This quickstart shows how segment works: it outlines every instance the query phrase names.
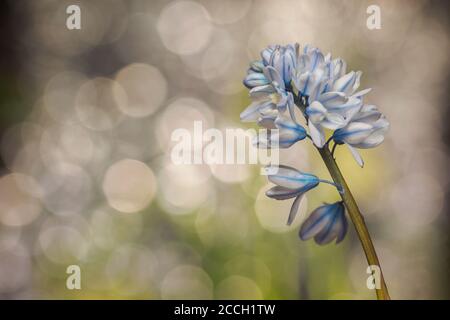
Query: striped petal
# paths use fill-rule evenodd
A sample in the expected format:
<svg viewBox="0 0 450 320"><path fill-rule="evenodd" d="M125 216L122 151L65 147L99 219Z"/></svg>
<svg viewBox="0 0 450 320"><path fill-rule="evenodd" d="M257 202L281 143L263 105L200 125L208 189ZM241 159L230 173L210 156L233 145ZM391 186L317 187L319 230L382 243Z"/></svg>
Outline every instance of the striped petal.
<svg viewBox="0 0 450 320"><path fill-rule="evenodd" d="M266 191L266 196L278 200L284 200L293 198L298 196L301 191L300 191L279 186L275 186L270 189Z"/></svg>
<svg viewBox="0 0 450 320"><path fill-rule="evenodd" d="M247 88L251 89L258 86L268 85L270 83L263 73L254 72L249 74L248 74L244 80L243 83Z"/></svg>
<svg viewBox="0 0 450 320"><path fill-rule="evenodd" d="M300 193L295 199L291 207L287 222L287 225L290 226L294 220L297 214L299 208L303 199L304 199L304 193Z"/></svg>
<svg viewBox="0 0 450 320"><path fill-rule="evenodd" d="M318 148L322 148L325 144L326 140L325 139L325 135L321 127L316 126L312 121L308 121L308 126L310 135L313 142Z"/></svg>
<svg viewBox="0 0 450 320"><path fill-rule="evenodd" d="M337 203L324 205L313 211L303 224L300 230L299 235L302 240L307 240L314 237L315 242L321 245L329 243L336 239L336 244L343 240L346 234L348 226L345 214L345 209L342 202L335 202Z"/></svg>
<svg viewBox="0 0 450 320"><path fill-rule="evenodd" d="M278 172L275 174L269 174L268 179L273 183L280 186L291 189L297 189L302 191L306 191L311 189L317 186L320 182L318 178L314 175L306 173L301 172L291 167L285 166L278 166Z"/></svg>
<svg viewBox="0 0 450 320"><path fill-rule="evenodd" d="M361 156L357 150L355 148L348 144L346 144L351 153L355 160L361 168L362 167L364 166L364 162Z"/></svg>
<svg viewBox="0 0 450 320"><path fill-rule="evenodd" d="M359 122L353 122L343 128L336 130L333 135L333 139L338 143L346 143L352 145L357 144L362 142L372 134L373 130L373 126L365 123Z"/></svg>

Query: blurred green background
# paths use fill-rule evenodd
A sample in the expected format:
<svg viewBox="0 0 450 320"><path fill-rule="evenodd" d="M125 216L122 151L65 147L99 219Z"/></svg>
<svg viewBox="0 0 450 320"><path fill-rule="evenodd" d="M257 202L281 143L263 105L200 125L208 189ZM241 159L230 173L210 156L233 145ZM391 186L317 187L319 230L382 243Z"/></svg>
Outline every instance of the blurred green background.
<svg viewBox="0 0 450 320"><path fill-rule="evenodd" d="M1 136L0 217L0 297L6 299L91 299L95 298L170 299L372 299L376 295L366 287L366 261L352 226L344 243L321 247L312 242L301 242L296 235L303 218L321 202L338 200L335 190L324 185L309 193L292 227L285 226L290 202L266 199L264 192L269 186L256 165L173 165L170 159L172 131L177 128L192 130L194 121L202 120L205 128L248 128L239 121L239 114L250 102L242 83L249 61L259 58L259 51L269 44L309 43L346 60L350 70L363 70L362 87L373 87L367 101L377 105L392 124L383 146L363 152L366 168L360 169L346 150L337 149L337 159L366 219L380 257L391 296L395 299L449 299L448 182L448 148L449 48L448 3L444 1L327 1L269 0L139 1L104 0L68 1L3 1L1 15L0 132ZM281 152L281 162L329 178L317 152L304 142ZM81 7L81 30L66 29L66 7L72 3ZM66 289L67 265L80 265L82 290ZM381 6L381 30L368 30L366 8L372 3Z"/></svg>

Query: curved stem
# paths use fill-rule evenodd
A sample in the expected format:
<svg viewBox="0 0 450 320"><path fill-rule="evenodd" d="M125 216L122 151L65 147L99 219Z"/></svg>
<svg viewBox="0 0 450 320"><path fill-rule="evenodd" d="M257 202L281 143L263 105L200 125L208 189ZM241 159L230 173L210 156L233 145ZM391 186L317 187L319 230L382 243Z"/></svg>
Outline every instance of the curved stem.
<svg viewBox="0 0 450 320"><path fill-rule="evenodd" d="M331 185L335 187L337 188L335 189L337 189L339 193L343 193L344 191L342 187L338 184L334 182L322 179L319 179L319 182Z"/></svg>
<svg viewBox="0 0 450 320"><path fill-rule="evenodd" d="M363 217L349 188L337 164L330 151L327 147L325 147L318 150L334 182L342 187L344 191L341 195L341 197L344 202L350 217L354 225L364 251L367 261L369 265L375 265L380 268L381 288L376 290L377 298L380 300L390 300L390 298L378 258L371 238Z"/></svg>
<svg viewBox="0 0 450 320"><path fill-rule="evenodd" d="M332 148L331 154L334 159L334 154L337 146L339 145L335 142Z"/></svg>

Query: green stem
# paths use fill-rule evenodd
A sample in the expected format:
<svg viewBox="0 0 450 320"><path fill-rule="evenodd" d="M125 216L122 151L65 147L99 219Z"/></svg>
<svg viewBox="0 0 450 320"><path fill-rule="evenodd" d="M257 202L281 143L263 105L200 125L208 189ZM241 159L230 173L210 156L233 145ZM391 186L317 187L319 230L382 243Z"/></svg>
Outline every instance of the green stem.
<svg viewBox="0 0 450 320"><path fill-rule="evenodd" d="M363 217L351 192L341 172L328 147L326 146L323 148L317 148L334 182L342 186L344 192L341 193L341 197L344 202L350 217L354 225L361 243L369 265L375 265L380 268L381 284L381 288L376 290L378 300L390 300L389 294L375 249Z"/></svg>

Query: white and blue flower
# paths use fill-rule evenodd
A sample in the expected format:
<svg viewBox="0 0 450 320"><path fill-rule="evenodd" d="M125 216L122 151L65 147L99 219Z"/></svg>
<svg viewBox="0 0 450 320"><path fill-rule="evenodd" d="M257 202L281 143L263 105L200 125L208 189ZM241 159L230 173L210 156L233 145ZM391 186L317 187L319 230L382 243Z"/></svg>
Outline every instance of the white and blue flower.
<svg viewBox="0 0 450 320"><path fill-rule="evenodd" d="M310 215L303 223L300 230L299 235L302 240L307 240L313 238L317 244L322 245L327 244L335 240L337 244L344 239L347 232L348 226L347 220L345 214L345 207L341 201L333 204L326 204L314 210Z"/></svg>
<svg viewBox="0 0 450 320"><path fill-rule="evenodd" d="M375 105L364 105L358 113L353 117L351 122L344 127L335 131L332 137L335 143L347 145L355 159L361 167L364 165L363 159L355 148L359 148L364 149L376 147L384 141L384 136L389 127L389 123L386 119L377 109Z"/></svg>
<svg viewBox="0 0 450 320"><path fill-rule="evenodd" d="M347 71L346 62L339 58L333 60L330 54L325 55L317 48L305 46L302 51L297 43L284 46L269 46L261 51L261 60L252 61L243 84L250 89L251 105L241 113L241 120L257 122L260 126L270 129L268 136L259 136L256 141L259 147L268 148L287 148L309 136L317 148L329 148L329 142L334 141L332 153L337 145L346 144L359 165L363 166L363 160L356 148L372 148L383 142L389 123L375 106L364 104L364 97L371 89L359 90L362 71ZM265 168L269 180L276 185L266 192L266 196L279 200L295 198L288 217L288 225L292 223L305 193L314 188L321 182L334 185L342 195L343 191L342 187L332 182L320 179L314 175L302 172L287 166ZM322 206L316 209L303 224L300 231L300 236L304 241L313 237L318 244L326 244L336 239L336 243L342 241L347 231L347 222L342 201ZM302 111L307 123L306 129L296 121L294 112L297 107ZM326 140L326 130L332 131L330 139Z"/></svg>
<svg viewBox="0 0 450 320"><path fill-rule="evenodd" d="M269 174L268 175L268 180L277 185L266 192L266 196L279 200L283 200L295 198L290 211L287 223L289 225L292 223L296 215L302 199L306 192L316 187L321 181L318 177L312 174L300 172L298 170L288 166L279 165L274 171L272 167L265 168ZM275 171L276 173L271 173Z"/></svg>
<svg viewBox="0 0 450 320"><path fill-rule="evenodd" d="M303 126L297 123L296 120L291 117L291 113L285 113L280 113L275 117L268 116L262 117L259 121L260 125L269 129L277 129L275 130L271 130L269 134L264 133L259 135L256 143L259 148L288 148L297 142L307 138L307 133Z"/></svg>

